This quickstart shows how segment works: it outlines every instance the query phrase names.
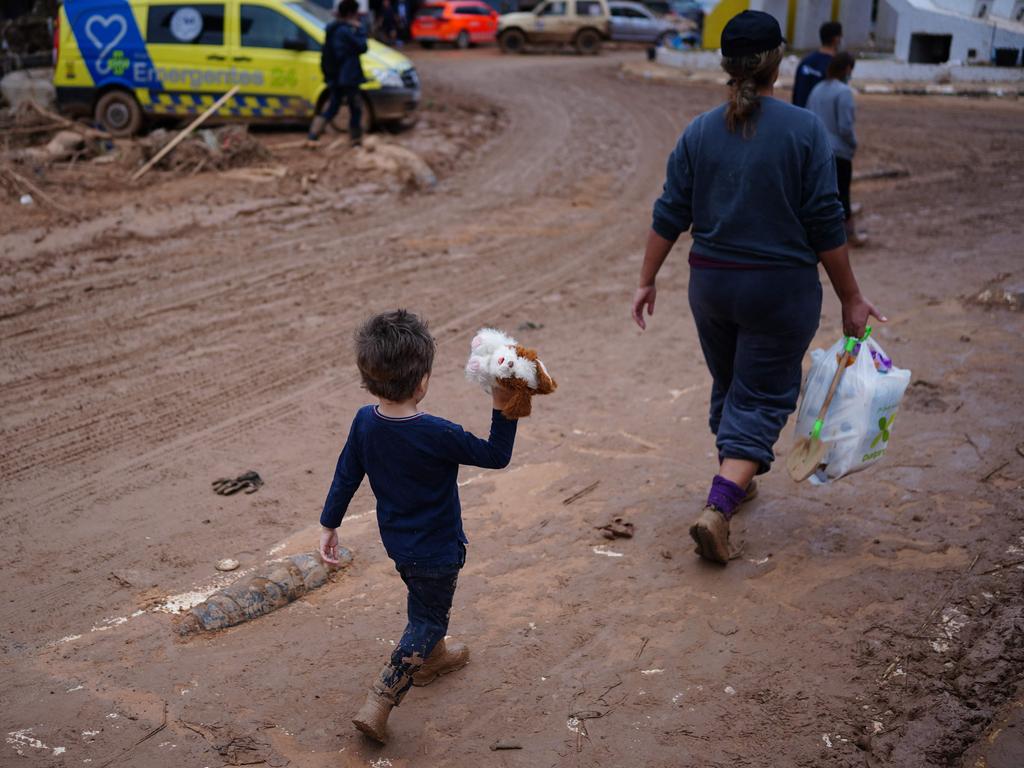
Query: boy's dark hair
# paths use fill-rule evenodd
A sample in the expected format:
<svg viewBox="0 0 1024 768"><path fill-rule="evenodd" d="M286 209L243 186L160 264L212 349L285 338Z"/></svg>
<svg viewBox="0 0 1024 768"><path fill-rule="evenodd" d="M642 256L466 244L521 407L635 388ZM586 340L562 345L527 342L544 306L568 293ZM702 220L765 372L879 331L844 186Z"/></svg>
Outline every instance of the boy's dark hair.
<svg viewBox="0 0 1024 768"><path fill-rule="evenodd" d="M826 77L831 80L845 78L848 69L852 71L855 65L855 57L847 51L840 51L833 57L828 66Z"/></svg>
<svg viewBox="0 0 1024 768"><path fill-rule="evenodd" d="M358 14L359 8L357 0L340 0L336 7L335 12L338 17L344 19L352 18Z"/></svg>
<svg viewBox="0 0 1024 768"><path fill-rule="evenodd" d="M418 316L403 309L374 315L360 327L355 336L357 365L365 388L375 396L392 401L402 401L411 398L424 376L431 373L435 350L435 342L426 325Z"/></svg>
<svg viewBox="0 0 1024 768"><path fill-rule="evenodd" d="M841 23L830 21L822 24L819 31L819 35L822 45L829 46L838 38L842 37L843 32Z"/></svg>

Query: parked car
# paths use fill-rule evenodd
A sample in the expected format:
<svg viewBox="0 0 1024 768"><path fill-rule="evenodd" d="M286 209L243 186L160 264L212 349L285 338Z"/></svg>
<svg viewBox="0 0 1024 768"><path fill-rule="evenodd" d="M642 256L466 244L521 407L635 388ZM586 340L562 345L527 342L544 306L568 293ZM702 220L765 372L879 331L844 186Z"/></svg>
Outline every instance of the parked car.
<svg viewBox="0 0 1024 768"><path fill-rule="evenodd" d="M217 111L218 118L260 122L307 122L327 96L319 59L328 12L307 0L222 0L218 4L167 2L163 0L76 0L61 4L55 31L55 82L58 105L67 112L89 114L105 129L115 136L128 136L140 130L146 117L187 117L202 113L236 84L240 90ZM367 80L360 88L365 104L365 129L382 122L412 122L420 99L420 79L408 58L373 40L360 59Z"/></svg>
<svg viewBox="0 0 1024 768"><path fill-rule="evenodd" d="M610 25L611 41L628 42L637 42L664 45L681 33L689 31L690 22L657 16L638 2L631 2L623 0L613 0L608 4L611 16Z"/></svg>
<svg viewBox="0 0 1024 768"><path fill-rule="evenodd" d="M446 2L428 4L420 7L415 16L411 29L412 39L420 43L423 47L428 48L439 42L450 43L463 50L474 44L494 42L497 35L499 16L490 6L478 0L455 0Z"/></svg>
<svg viewBox="0 0 1024 768"><path fill-rule="evenodd" d="M530 12L506 14L499 18L498 41L504 53L522 53L528 44L558 44L571 43L580 54L598 54L602 41L610 38L610 14L606 0L545 0Z"/></svg>
<svg viewBox="0 0 1024 768"><path fill-rule="evenodd" d="M661 16L684 18L694 22L699 32L706 14L705 3L695 0L638 0L656 15Z"/></svg>

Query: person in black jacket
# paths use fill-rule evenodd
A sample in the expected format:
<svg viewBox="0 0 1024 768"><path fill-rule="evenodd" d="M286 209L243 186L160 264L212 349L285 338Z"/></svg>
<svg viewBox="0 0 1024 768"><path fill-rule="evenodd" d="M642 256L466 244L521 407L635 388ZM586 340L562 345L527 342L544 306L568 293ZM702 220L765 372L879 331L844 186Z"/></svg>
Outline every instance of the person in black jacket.
<svg viewBox="0 0 1024 768"><path fill-rule="evenodd" d="M336 19L326 27L321 60L321 67L329 91L325 109L313 119L308 136L311 143L315 143L327 125L338 113L343 102L347 103L349 110L349 130L351 145L360 146L362 134L362 109L360 86L365 80L360 61L361 54L367 52L367 36L358 19L358 4L356 0L341 0L335 10Z"/></svg>

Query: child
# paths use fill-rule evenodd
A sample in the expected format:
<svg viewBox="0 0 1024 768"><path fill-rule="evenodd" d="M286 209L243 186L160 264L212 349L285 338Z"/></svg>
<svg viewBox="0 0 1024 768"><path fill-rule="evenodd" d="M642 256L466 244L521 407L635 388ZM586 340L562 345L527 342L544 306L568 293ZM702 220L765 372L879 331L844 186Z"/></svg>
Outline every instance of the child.
<svg viewBox="0 0 1024 768"><path fill-rule="evenodd" d="M452 423L417 410L427 392L436 344L423 321L403 309L372 316L356 334L357 364L365 387L380 403L361 408L354 419L321 515L320 553L327 563L337 563L338 527L365 474L377 499L377 518L383 543L408 590L408 622L402 637L353 721L356 728L380 743L387 743L386 723L391 709L399 704L411 685L425 686L441 675L462 668L469 660L469 651L465 644L444 642L459 571L465 562L467 540L463 530L457 486L458 469L461 464L498 469L509 465L517 424L500 415L512 393L495 387L490 436L485 442Z"/></svg>

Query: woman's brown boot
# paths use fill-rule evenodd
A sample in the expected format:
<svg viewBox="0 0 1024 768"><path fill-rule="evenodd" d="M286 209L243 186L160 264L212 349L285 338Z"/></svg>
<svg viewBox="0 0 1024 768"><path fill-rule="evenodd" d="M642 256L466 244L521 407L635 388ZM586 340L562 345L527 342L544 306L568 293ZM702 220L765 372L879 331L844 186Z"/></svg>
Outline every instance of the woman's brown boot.
<svg viewBox="0 0 1024 768"><path fill-rule="evenodd" d="M690 528L690 534L696 544L695 552L702 558L727 565L730 557L729 532L729 522L717 508L709 505L705 507L701 515Z"/></svg>
<svg viewBox="0 0 1024 768"><path fill-rule="evenodd" d="M436 645L423 665L413 676L413 686L426 686L440 676L457 670L465 666L469 660L469 649L464 643L456 642L447 643L443 637Z"/></svg>

